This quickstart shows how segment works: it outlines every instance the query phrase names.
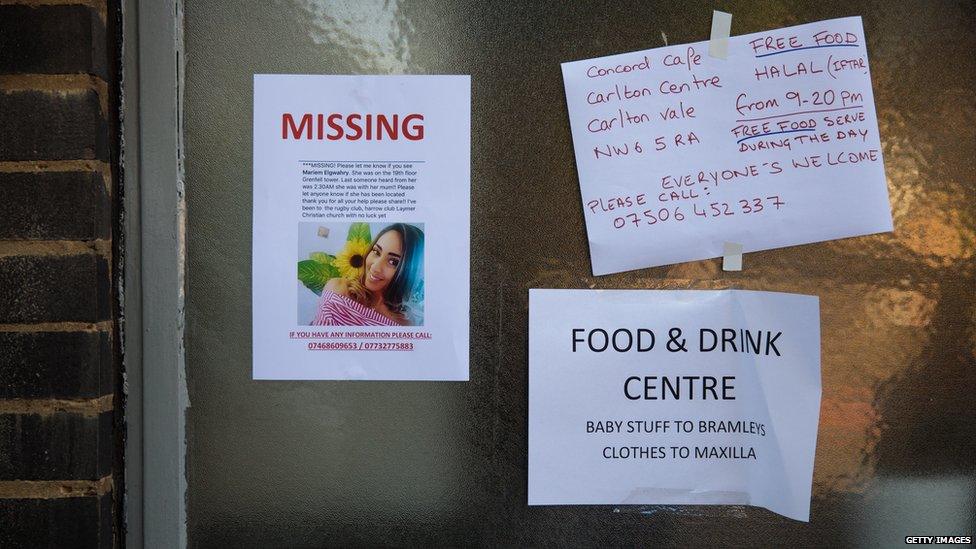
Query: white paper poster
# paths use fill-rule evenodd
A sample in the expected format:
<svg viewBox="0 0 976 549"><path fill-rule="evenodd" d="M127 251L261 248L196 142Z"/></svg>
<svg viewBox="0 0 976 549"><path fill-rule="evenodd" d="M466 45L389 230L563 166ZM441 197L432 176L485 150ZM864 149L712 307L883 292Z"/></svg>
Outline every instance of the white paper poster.
<svg viewBox="0 0 976 549"><path fill-rule="evenodd" d="M734 291L530 290L529 389L529 505L611 504L739 504L760 506L797 520L808 521L821 392L818 297L766 292Z"/></svg>
<svg viewBox="0 0 976 549"><path fill-rule="evenodd" d="M255 75L253 137L253 379L467 380L469 348L470 84L469 76L377 76Z"/></svg>
<svg viewBox="0 0 976 549"><path fill-rule="evenodd" d="M729 38L727 60L709 57L707 42L659 48L562 64L564 80L594 275L722 256L724 242L740 243L746 252L889 231L892 223L863 29L858 16Z"/></svg>

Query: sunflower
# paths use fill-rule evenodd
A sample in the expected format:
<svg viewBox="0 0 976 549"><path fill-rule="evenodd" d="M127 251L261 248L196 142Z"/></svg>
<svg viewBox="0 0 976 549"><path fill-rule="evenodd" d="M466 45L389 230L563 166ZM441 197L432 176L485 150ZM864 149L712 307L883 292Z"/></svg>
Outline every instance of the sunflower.
<svg viewBox="0 0 976 549"><path fill-rule="evenodd" d="M334 266L338 269L341 276L347 279L354 280L359 280L365 263L365 259L370 249L370 243L364 240L354 238L347 240L345 247L336 255L334 262Z"/></svg>

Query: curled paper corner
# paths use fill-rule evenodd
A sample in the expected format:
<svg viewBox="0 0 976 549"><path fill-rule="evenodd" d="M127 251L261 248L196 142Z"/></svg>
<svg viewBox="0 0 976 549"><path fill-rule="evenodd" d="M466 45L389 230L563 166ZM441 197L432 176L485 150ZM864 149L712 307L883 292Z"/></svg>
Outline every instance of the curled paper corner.
<svg viewBox="0 0 976 549"><path fill-rule="evenodd" d="M662 488L654 487L636 487L625 497L621 504L656 505L667 507L681 505L754 505L751 495L744 491L730 491L699 489Z"/></svg>
<svg viewBox="0 0 976 549"><path fill-rule="evenodd" d="M327 238L329 235L329 227L319 226L318 229L317 233L319 237Z"/></svg>
<svg viewBox="0 0 976 549"><path fill-rule="evenodd" d="M713 14L711 33L708 50L709 56L723 59L727 59L728 48L731 26L732 15L728 13L715 10Z"/></svg>
<svg viewBox="0 0 976 549"><path fill-rule="evenodd" d="M725 242L723 246L723 271L742 271L742 259L743 247L741 243Z"/></svg>

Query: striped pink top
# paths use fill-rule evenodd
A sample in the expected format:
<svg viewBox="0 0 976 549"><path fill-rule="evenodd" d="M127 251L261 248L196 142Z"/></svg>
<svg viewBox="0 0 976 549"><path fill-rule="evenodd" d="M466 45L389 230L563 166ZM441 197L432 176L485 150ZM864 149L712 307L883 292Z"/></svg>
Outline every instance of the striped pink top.
<svg viewBox="0 0 976 549"><path fill-rule="evenodd" d="M398 326L396 322L374 310L359 303L348 297L323 289L317 312L311 324L312 325L359 326Z"/></svg>

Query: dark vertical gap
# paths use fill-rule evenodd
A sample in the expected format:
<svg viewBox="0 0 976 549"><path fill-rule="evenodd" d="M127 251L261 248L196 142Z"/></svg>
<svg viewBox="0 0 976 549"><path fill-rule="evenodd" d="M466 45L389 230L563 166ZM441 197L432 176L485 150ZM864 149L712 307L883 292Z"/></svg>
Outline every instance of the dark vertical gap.
<svg viewBox="0 0 976 549"><path fill-rule="evenodd" d="M111 204L112 234L112 274L110 299L112 304L111 331L112 350L110 364L100 364L100 368L111 368L113 396L112 439L114 447L111 470L113 482L110 506L100 506L100 513L111 513L111 517L102 517L100 523L106 529L111 525L111 532L99 532L100 545L111 542L108 546L125 547L125 469L124 465L126 441L125 408L127 404L124 389L125 378L122 330L121 323L125 321L122 307L122 283L125 272L125 239L123 210L122 206L124 198L121 127L123 116L121 100L123 82L122 75L123 67L122 10L119 0L106 0L106 47L108 74L108 117L109 131L112 200Z"/></svg>

